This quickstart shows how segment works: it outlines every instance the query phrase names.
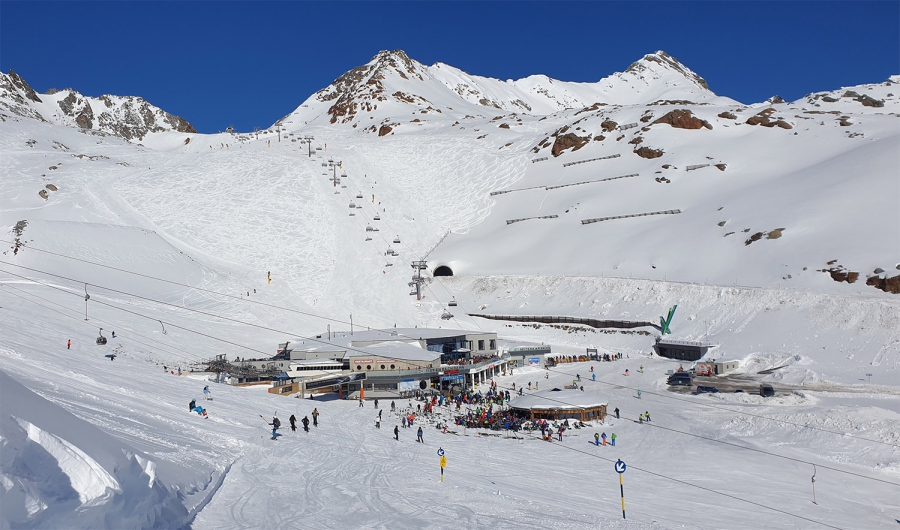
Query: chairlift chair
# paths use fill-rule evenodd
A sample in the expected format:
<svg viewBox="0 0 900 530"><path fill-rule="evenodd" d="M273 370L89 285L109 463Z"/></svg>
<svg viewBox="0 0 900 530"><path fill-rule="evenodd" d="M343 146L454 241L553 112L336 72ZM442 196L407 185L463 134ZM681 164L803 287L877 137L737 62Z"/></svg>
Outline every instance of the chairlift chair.
<svg viewBox="0 0 900 530"><path fill-rule="evenodd" d="M441 315L441 318L444 320L448 320L454 317L453 316L449 311L446 310L445 309Z"/></svg>
<svg viewBox="0 0 900 530"><path fill-rule="evenodd" d="M355 203L351 201L349 204L349 208L353 209L357 208L356 207Z"/></svg>
<svg viewBox="0 0 900 530"><path fill-rule="evenodd" d="M388 261L385 265L385 267L388 267L393 266L393 263L389 262Z"/></svg>
<svg viewBox="0 0 900 530"><path fill-rule="evenodd" d="M343 189L347 188L347 186L342 184L341 187L341 188L345 188Z"/></svg>
<svg viewBox="0 0 900 530"><path fill-rule="evenodd" d="M367 236L365 240L365 241L369 242L367 241L372 241L372 238Z"/></svg>
<svg viewBox="0 0 900 530"><path fill-rule="evenodd" d="M356 196L357 199L363 199L363 195L360 193L359 192Z"/></svg>
<svg viewBox="0 0 900 530"><path fill-rule="evenodd" d="M373 218L374 221L380 221L381 219L379 215L375 215Z"/></svg>
<svg viewBox="0 0 900 530"><path fill-rule="evenodd" d="M457 303L454 298L453 301L452 299L448 304L449 306L453 306L453 307L457 306Z"/></svg>
<svg viewBox="0 0 900 530"><path fill-rule="evenodd" d="M321 151L322 149L322 147L316 147L315 150L317 151Z"/></svg>
<svg viewBox="0 0 900 530"><path fill-rule="evenodd" d="M356 215L355 212L351 212L350 211L349 216L354 216Z"/></svg>
<svg viewBox="0 0 900 530"><path fill-rule="evenodd" d="M345 171L341 173L341 177L343 178L347 178L347 174Z"/></svg>
<svg viewBox="0 0 900 530"><path fill-rule="evenodd" d="M100 328L98 337L96 340L96 344L99 345L106 345L107 343L107 338L102 335L102 328Z"/></svg>
<svg viewBox="0 0 900 530"><path fill-rule="evenodd" d="M394 238L393 243L397 244L401 243L399 236L398 236Z"/></svg>
<svg viewBox="0 0 900 530"><path fill-rule="evenodd" d="M366 230L368 232L374 231L374 229L371 225L367 225Z"/></svg>

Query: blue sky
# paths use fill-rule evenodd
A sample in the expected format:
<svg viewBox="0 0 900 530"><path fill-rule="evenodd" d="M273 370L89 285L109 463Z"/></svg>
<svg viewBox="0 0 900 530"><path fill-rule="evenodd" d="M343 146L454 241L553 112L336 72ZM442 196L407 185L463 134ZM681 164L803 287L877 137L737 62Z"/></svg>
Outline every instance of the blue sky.
<svg viewBox="0 0 900 530"><path fill-rule="evenodd" d="M775 2L410 2L209 2L14 2L0 1L0 71L15 70L38 91L71 87L93 97L101 94L136 95L191 122L200 132L216 132L231 124L240 130L268 126L349 69L365 63L381 49L402 49L421 63L443 62L475 74L507 79L540 74L567 81L592 82L624 68L645 54L662 49L708 80L711 90L746 103L759 102L777 93L790 101L810 92L879 81L900 72L900 2Z"/></svg>

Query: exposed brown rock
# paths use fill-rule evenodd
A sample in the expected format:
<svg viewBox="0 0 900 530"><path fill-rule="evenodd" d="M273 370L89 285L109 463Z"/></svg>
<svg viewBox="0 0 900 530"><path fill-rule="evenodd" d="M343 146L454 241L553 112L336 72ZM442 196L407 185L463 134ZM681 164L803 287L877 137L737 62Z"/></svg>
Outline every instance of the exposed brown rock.
<svg viewBox="0 0 900 530"><path fill-rule="evenodd" d="M506 123L502 123L497 127L505 129L509 129L511 127Z"/></svg>
<svg viewBox="0 0 900 530"><path fill-rule="evenodd" d="M47 190L43 189L38 192L40 197L46 200L48 200L48 198L49 194L48 194Z"/></svg>
<svg viewBox="0 0 900 530"><path fill-rule="evenodd" d="M882 278L878 276L872 276L867 279L866 284L886 292L896 294L900 294L900 275L889 278Z"/></svg>
<svg viewBox="0 0 900 530"><path fill-rule="evenodd" d="M715 167L722 171L725 171L726 167L726 164L722 163L718 164L715 164Z"/></svg>
<svg viewBox="0 0 900 530"><path fill-rule="evenodd" d="M576 151L585 145L590 140L590 136L580 137L573 133L557 136L550 153L555 157L559 156L564 151L571 148Z"/></svg>
<svg viewBox="0 0 900 530"><path fill-rule="evenodd" d="M48 184L45 186L48 190L53 191L58 191L58 187L53 184Z"/></svg>
<svg viewBox="0 0 900 530"><path fill-rule="evenodd" d="M651 125L663 123L668 124L674 128L691 129L699 129L704 127L708 129L712 129L712 125L705 121L694 116L690 110L684 109L676 109L666 114L660 118L654 121Z"/></svg>
<svg viewBox="0 0 900 530"><path fill-rule="evenodd" d="M378 131L378 135L379 137L384 136L392 132L392 127L389 125L385 124L380 127Z"/></svg>
<svg viewBox="0 0 900 530"><path fill-rule="evenodd" d="M619 125L614 121L610 120L606 120L601 123L601 127L604 132L611 132Z"/></svg>
<svg viewBox="0 0 900 530"><path fill-rule="evenodd" d="M16 73L11 68L8 75L13 85L22 91L27 99L36 102L42 102L35 91Z"/></svg>
<svg viewBox="0 0 900 530"><path fill-rule="evenodd" d="M734 120L738 117L736 115L726 111L719 114L717 116L721 118Z"/></svg>
<svg viewBox="0 0 900 530"><path fill-rule="evenodd" d="M867 95L862 95L858 97L855 100L861 102L863 106L874 107L879 108L884 106L884 102L880 100L877 100Z"/></svg>
<svg viewBox="0 0 900 530"><path fill-rule="evenodd" d="M650 159L654 159L660 157L664 154L664 151L660 149L653 149L649 147L645 146L632 151L642 158Z"/></svg>

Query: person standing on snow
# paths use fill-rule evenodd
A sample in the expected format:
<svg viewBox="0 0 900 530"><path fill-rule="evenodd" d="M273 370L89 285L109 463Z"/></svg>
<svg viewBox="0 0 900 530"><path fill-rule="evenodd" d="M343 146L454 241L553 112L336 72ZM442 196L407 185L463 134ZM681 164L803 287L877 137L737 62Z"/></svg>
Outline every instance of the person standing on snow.
<svg viewBox="0 0 900 530"><path fill-rule="evenodd" d="M272 426L272 434L271 438L272 440L276 440L278 435L277 431L281 424L279 419L277 417L273 417L273 419L271 423L266 422Z"/></svg>
<svg viewBox="0 0 900 530"><path fill-rule="evenodd" d="M303 416L305 417L300 421L302 422L304 431L308 433L309 431L309 420L307 416Z"/></svg>
<svg viewBox="0 0 900 530"><path fill-rule="evenodd" d="M614 433L612 433L611 436L611 445L614 447L616 445L616 441L617 435Z"/></svg>
<svg viewBox="0 0 900 530"><path fill-rule="evenodd" d="M614 413L615 413L617 419L620 419L620 412L618 408L618 407L614 409Z"/></svg>
<svg viewBox="0 0 900 530"><path fill-rule="evenodd" d="M595 432L594 436L595 440L595 445L599 446L600 444L600 434Z"/></svg>
<svg viewBox="0 0 900 530"><path fill-rule="evenodd" d="M399 441L399 427L395 425L394 431L395 439L395 440Z"/></svg>
<svg viewBox="0 0 900 530"><path fill-rule="evenodd" d="M71 340L70 338L67 342L67 349L70 349L71 347Z"/></svg>
<svg viewBox="0 0 900 530"><path fill-rule="evenodd" d="M650 416L648 411L645 411L644 415L646 419L647 422L650 422Z"/></svg>
<svg viewBox="0 0 900 530"><path fill-rule="evenodd" d="M395 403L393 400L391 403L391 412L394 412L395 410Z"/></svg>
<svg viewBox="0 0 900 530"><path fill-rule="evenodd" d="M204 387L203 391L206 400L211 400L210 390L208 386L208 385Z"/></svg>
<svg viewBox="0 0 900 530"><path fill-rule="evenodd" d="M377 397L374 401L374 405L375 409L378 409L378 401Z"/></svg>
<svg viewBox="0 0 900 530"><path fill-rule="evenodd" d="M292 432L296 432L296 417L292 414L289 419L289 421Z"/></svg>
<svg viewBox="0 0 900 530"><path fill-rule="evenodd" d="M423 431L421 425L418 429L417 434L417 442L419 442L424 443L423 436Z"/></svg>
<svg viewBox="0 0 900 530"><path fill-rule="evenodd" d="M608 445L607 444L607 436L605 432L601 434L602 444L604 446Z"/></svg>
<svg viewBox="0 0 900 530"><path fill-rule="evenodd" d="M318 419L319 413L316 407L312 413L313 419L313 425L318 428Z"/></svg>

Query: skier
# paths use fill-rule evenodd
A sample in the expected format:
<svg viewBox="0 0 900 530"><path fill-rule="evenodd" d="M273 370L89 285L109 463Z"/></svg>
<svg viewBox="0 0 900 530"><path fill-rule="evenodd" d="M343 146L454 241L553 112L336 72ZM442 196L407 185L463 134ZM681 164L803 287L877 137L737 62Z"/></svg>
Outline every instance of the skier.
<svg viewBox="0 0 900 530"><path fill-rule="evenodd" d="M289 421L292 432L296 432L296 417L292 414L289 419Z"/></svg>
<svg viewBox="0 0 900 530"><path fill-rule="evenodd" d="M195 412L199 415L203 417L208 419L207 413L205 409L204 408L200 406L196 406L193 410Z"/></svg>
<svg viewBox="0 0 900 530"><path fill-rule="evenodd" d="M380 429L380 424L381 420L380 416L378 417L376 417L375 423L376 429Z"/></svg>
<svg viewBox="0 0 900 530"><path fill-rule="evenodd" d="M203 391L206 400L212 400L210 393L210 391L208 385L204 387Z"/></svg>
<svg viewBox="0 0 900 530"><path fill-rule="evenodd" d="M318 428L318 419L319 413L316 407L312 413L313 419L313 425Z"/></svg>
<svg viewBox="0 0 900 530"><path fill-rule="evenodd" d="M271 271L267 272L267 284L271 284Z"/></svg>
<svg viewBox="0 0 900 530"><path fill-rule="evenodd" d="M644 420L644 417L642 412L640 415L639 413L639 423L642 424L643 424Z"/></svg>
<svg viewBox="0 0 900 530"><path fill-rule="evenodd" d="M111 338L116 338L116 336L115 331L112 331Z"/></svg>
<svg viewBox="0 0 900 530"><path fill-rule="evenodd" d="M641 399L642 392L641 390L637 390L637 395L638 399Z"/></svg>
<svg viewBox="0 0 900 530"><path fill-rule="evenodd" d="M614 433L612 433L611 436L611 445L614 447L616 445L616 441L617 435Z"/></svg>
<svg viewBox="0 0 900 530"><path fill-rule="evenodd" d="M193 399L192 400L189 404L189 411L193 411L196 406L196 401L197 400Z"/></svg>
<svg viewBox="0 0 900 530"><path fill-rule="evenodd" d="M378 402L379 404L377 397L374 401L374 405L375 409L378 409Z"/></svg>
<svg viewBox="0 0 900 530"><path fill-rule="evenodd" d="M423 436L423 431L421 425L418 429L417 434L417 442L419 442L424 443Z"/></svg>
<svg viewBox="0 0 900 530"><path fill-rule="evenodd" d="M558 439L561 443L564 430L564 429L561 425L558 429Z"/></svg>
<svg viewBox="0 0 900 530"><path fill-rule="evenodd" d="M395 440L399 441L399 427L395 425L394 431L395 439Z"/></svg>
<svg viewBox="0 0 900 530"><path fill-rule="evenodd" d="M643 373L644 372L643 365L640 365L639 370L640 373Z"/></svg>
<svg viewBox="0 0 900 530"><path fill-rule="evenodd" d="M270 424L269 422L266 423L272 426L272 435L271 439L276 440L278 435L277 431L281 424L279 419L275 416Z"/></svg>
<svg viewBox="0 0 900 530"><path fill-rule="evenodd" d="M70 338L67 342L67 349L70 349L71 347L71 340Z"/></svg>
<svg viewBox="0 0 900 530"><path fill-rule="evenodd" d="M621 418L620 417L620 412L618 408L618 407L614 409L614 413L615 413L617 419Z"/></svg>
<svg viewBox="0 0 900 530"><path fill-rule="evenodd" d="M629 376L630 374L628 369L626 369L625 372L625 376Z"/></svg>
<svg viewBox="0 0 900 530"><path fill-rule="evenodd" d="M590 372L594 373L593 372L594 370L594 367L592 366L590 366Z"/></svg>
<svg viewBox="0 0 900 530"><path fill-rule="evenodd" d="M362 398L359 398L359 407L363 407L364 406L364 402Z"/></svg>
<svg viewBox="0 0 900 530"><path fill-rule="evenodd" d="M594 374L596 373L592 374L592 380L595 381L596 381L596 374Z"/></svg>
<svg viewBox="0 0 900 530"><path fill-rule="evenodd" d="M605 446L607 445L607 436L605 432L601 435L602 443L602 445Z"/></svg>
<svg viewBox="0 0 900 530"><path fill-rule="evenodd" d="M595 445L599 446L600 444L600 434L595 432L594 436L595 440Z"/></svg>
<svg viewBox="0 0 900 530"><path fill-rule="evenodd" d="M644 413L647 422L650 422L650 416L648 411L645 411L645 415Z"/></svg>
<svg viewBox="0 0 900 530"><path fill-rule="evenodd" d="M382 418L382 414L383 410L380 409L378 415L378 419L381 420Z"/></svg>
<svg viewBox="0 0 900 530"><path fill-rule="evenodd" d="M301 422L303 425L304 431L308 433L309 431L309 420L307 416L304 416ZM318 412L314 414L317 416Z"/></svg>
<svg viewBox="0 0 900 530"><path fill-rule="evenodd" d="M391 412L394 412L395 410L395 403L393 400L391 403Z"/></svg>

